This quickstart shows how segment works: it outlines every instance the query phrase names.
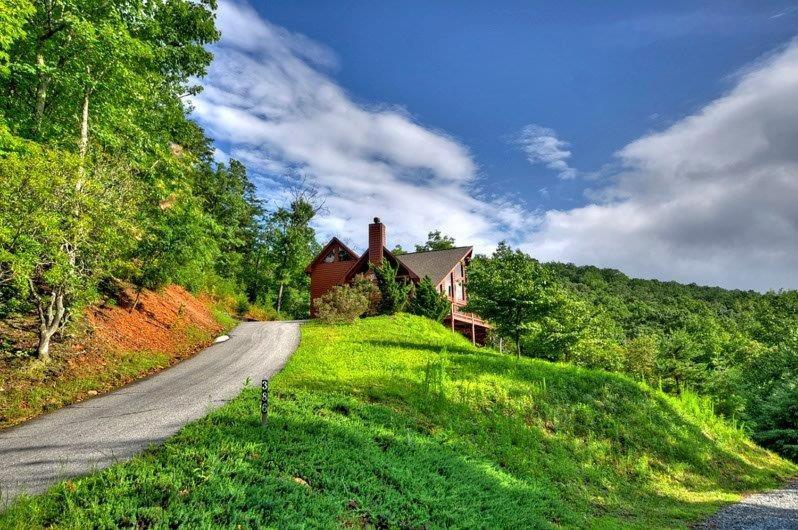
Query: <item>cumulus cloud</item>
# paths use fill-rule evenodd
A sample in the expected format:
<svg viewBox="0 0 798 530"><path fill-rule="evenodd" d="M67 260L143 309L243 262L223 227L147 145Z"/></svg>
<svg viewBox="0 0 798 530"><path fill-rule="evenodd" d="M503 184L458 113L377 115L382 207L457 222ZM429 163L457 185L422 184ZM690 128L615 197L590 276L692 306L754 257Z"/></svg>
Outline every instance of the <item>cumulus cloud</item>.
<svg viewBox="0 0 798 530"><path fill-rule="evenodd" d="M194 100L195 114L213 138L233 146L227 154L242 161L254 172L261 194L279 201L282 183L292 175L301 174L325 196L328 214L316 221L322 236L339 235L357 244L365 241L367 221L378 215L388 224L391 243L409 244L423 240L428 230L437 228L461 241L487 250L497 240L527 231L531 221L516 204L480 193L478 168L467 148L445 133L419 124L404 110L385 106L369 108L352 100L325 72L338 64L333 52L308 38L269 23L245 2L221 2L218 21L224 38L214 49L215 59L204 82L205 90Z"/></svg>
<svg viewBox="0 0 798 530"><path fill-rule="evenodd" d="M429 229L439 229L486 252L502 238L542 259L615 267L632 275L744 288L798 288L798 93L798 44L794 43L739 74L730 92L665 130L642 137L621 149L602 177L611 172L610 183L585 195L591 204L570 210L530 211L516 199L491 195L468 148L446 133L422 124L401 108L358 104L329 77L339 63L334 53L322 45L264 20L246 3L222 1L218 20L224 36L204 84L207 89L193 101L198 119L223 148L216 156L241 159L251 171L262 195L277 202L284 198L286 184L301 174L325 196L328 213L316 222L321 238L337 234L362 249L367 222L378 215L388 224L390 243L408 246L423 239ZM565 179L576 175L568 145L552 129L530 124L517 139L531 162L549 167Z"/></svg>
<svg viewBox="0 0 798 530"><path fill-rule="evenodd" d="M525 247L542 258L617 267L633 275L742 288L760 289L798 288L798 104L798 42L794 41L783 49L737 75L734 88L693 115L683 119L666 130L640 138L618 151L621 168L610 186L598 191L601 199L585 207L564 211L549 211Z"/></svg>
<svg viewBox="0 0 798 530"><path fill-rule="evenodd" d="M523 128L518 138L517 142L525 153L529 162L534 165L542 164L549 168L558 172L560 179L573 179L576 175L576 170L569 165L568 161L573 154L568 150L569 144L559 138L554 130L531 123Z"/></svg>

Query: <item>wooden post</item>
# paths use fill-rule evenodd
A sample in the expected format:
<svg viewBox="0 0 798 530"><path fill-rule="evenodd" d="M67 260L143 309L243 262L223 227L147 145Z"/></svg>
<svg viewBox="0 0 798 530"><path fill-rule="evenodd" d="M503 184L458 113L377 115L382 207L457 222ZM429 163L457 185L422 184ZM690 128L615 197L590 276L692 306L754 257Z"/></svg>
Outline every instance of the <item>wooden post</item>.
<svg viewBox="0 0 798 530"><path fill-rule="evenodd" d="M452 301L451 306L451 329L454 333L455 330L454 313L454 304Z"/></svg>
<svg viewBox="0 0 798 530"><path fill-rule="evenodd" d="M475 332L475 319L473 313L471 316L471 331L472 345L476 345Z"/></svg>

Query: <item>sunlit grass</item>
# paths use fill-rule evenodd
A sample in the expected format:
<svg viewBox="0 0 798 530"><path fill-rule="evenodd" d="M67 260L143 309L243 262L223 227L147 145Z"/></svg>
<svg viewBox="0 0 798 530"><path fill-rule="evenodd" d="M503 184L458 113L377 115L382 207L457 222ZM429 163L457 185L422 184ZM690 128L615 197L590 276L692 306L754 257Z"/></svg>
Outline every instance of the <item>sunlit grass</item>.
<svg viewBox="0 0 798 530"><path fill-rule="evenodd" d="M600 528L680 528L750 491L777 485L782 478L798 473L794 466L751 444L741 432L714 416L706 401L694 395L672 398L619 375L506 356L475 348L440 325L414 316L368 318L350 326L326 326L314 323L303 326L301 346L284 371L273 381L272 406L268 427L260 426L259 389L249 388L240 397L141 457L91 476L56 486L43 496L22 500L0 517L3 526L127 527L138 526L240 527L511 528L581 527Z"/></svg>

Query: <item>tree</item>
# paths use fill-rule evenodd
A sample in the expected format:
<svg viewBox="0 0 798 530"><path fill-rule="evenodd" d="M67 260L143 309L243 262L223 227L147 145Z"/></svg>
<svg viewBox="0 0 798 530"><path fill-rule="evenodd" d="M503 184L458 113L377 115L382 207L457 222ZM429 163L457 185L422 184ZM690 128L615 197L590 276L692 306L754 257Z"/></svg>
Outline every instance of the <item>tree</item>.
<svg viewBox="0 0 798 530"><path fill-rule="evenodd" d="M443 250L454 248L455 244L455 240L451 237L441 234L440 230L436 230L428 233L428 241L423 245L416 245L415 248L416 252Z"/></svg>
<svg viewBox="0 0 798 530"><path fill-rule="evenodd" d="M397 244L390 252L394 255L398 255L407 254L407 250L406 252L401 245Z"/></svg>
<svg viewBox="0 0 798 530"><path fill-rule="evenodd" d="M14 282L23 293L30 297L39 319L39 338L37 354L41 360L48 360L51 337L64 326L71 312L92 297L100 278L114 270L134 239L135 227L131 211L135 211L136 192L127 179L124 170L102 161L87 166L77 156L59 151L35 149L24 155L13 154L0 159L0 225L0 270L6 271L7 281Z"/></svg>
<svg viewBox="0 0 798 530"><path fill-rule="evenodd" d="M320 249L310 222L322 206L314 191L302 188L294 190L291 202L288 207L280 207L267 217L261 248L256 251L258 264L266 268L269 274L270 291L276 300L277 312L287 310L294 315L305 314L309 308L306 293L310 282L303 270Z"/></svg>
<svg viewBox="0 0 798 530"><path fill-rule="evenodd" d="M476 313L493 324L497 333L502 336L510 338L515 342L519 357L522 353L522 335L531 329L533 324L552 314L558 302L552 280L547 270L536 261L519 250L513 250L502 241L490 259L480 255L470 263L467 281L469 300L465 310Z"/></svg>
<svg viewBox="0 0 798 530"><path fill-rule="evenodd" d="M408 312L418 315L426 317L439 322L450 312L451 306L449 301L446 297L436 290L429 277L425 277L413 289L408 306Z"/></svg>
<svg viewBox="0 0 798 530"><path fill-rule="evenodd" d="M408 282L401 282L397 280L398 267L393 267L388 261L384 259L379 267L372 266L371 269L374 273L380 293L381 297L378 308L378 314L391 315L402 311L407 304L412 285Z"/></svg>

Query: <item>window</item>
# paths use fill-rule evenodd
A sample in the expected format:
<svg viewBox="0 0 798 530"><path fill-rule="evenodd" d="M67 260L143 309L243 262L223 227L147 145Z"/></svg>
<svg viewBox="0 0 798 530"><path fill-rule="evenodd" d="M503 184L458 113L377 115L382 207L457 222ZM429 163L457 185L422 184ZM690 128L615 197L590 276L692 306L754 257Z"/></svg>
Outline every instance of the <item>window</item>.
<svg viewBox="0 0 798 530"><path fill-rule="evenodd" d="M457 265L456 269L458 277L463 278L464 276L464 272L463 263L461 262Z"/></svg>
<svg viewBox="0 0 798 530"><path fill-rule="evenodd" d="M464 299L463 294L463 286L461 282L457 282L456 285L456 300L460 301Z"/></svg>
<svg viewBox="0 0 798 530"><path fill-rule="evenodd" d="M350 260L350 256L348 252L343 249L339 249L338 254L338 260L341 261L348 261Z"/></svg>
<svg viewBox="0 0 798 530"><path fill-rule="evenodd" d="M334 252L330 252L325 256L324 261L326 263L331 263L335 261L335 254Z"/></svg>

